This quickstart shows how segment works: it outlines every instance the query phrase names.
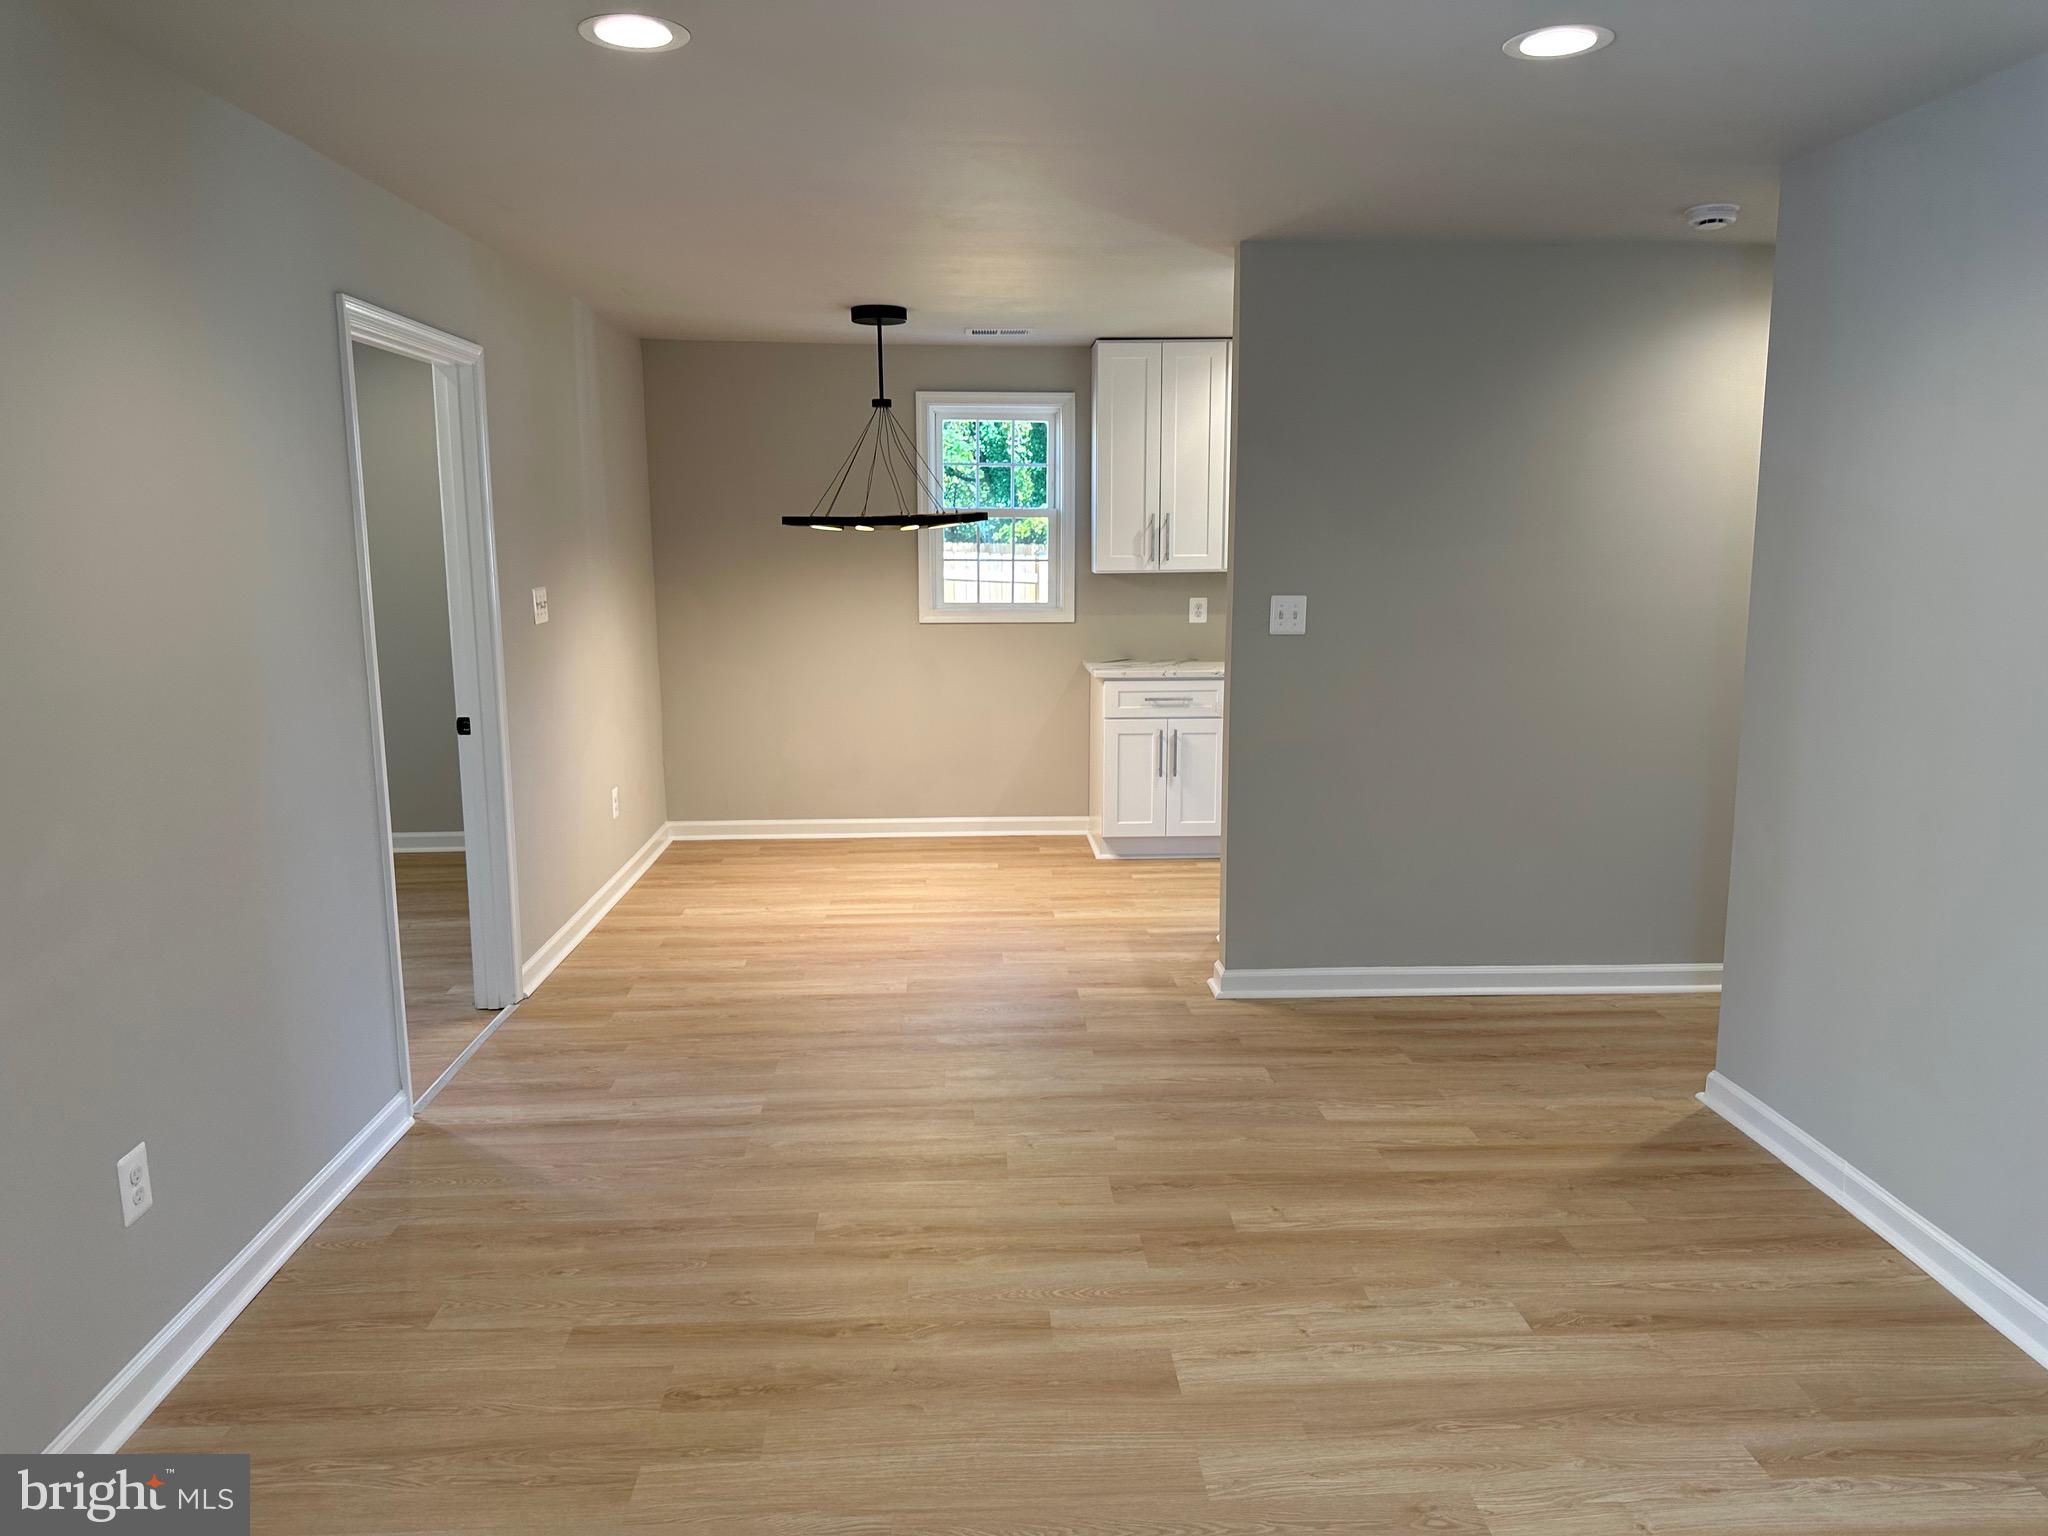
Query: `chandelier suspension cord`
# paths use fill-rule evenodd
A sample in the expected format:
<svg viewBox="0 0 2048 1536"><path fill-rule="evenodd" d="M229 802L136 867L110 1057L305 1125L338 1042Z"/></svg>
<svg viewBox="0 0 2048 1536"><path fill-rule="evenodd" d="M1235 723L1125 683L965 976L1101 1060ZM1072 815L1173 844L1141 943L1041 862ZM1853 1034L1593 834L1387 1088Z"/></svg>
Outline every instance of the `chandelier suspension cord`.
<svg viewBox="0 0 2048 1536"><path fill-rule="evenodd" d="M933 509L943 508L943 485L935 470L923 458L908 430L889 413L888 424L896 438L899 452L914 470L922 485L926 487Z"/></svg>
<svg viewBox="0 0 2048 1536"><path fill-rule="evenodd" d="M896 503L900 507L907 507L913 514L917 510L914 501L907 501L895 467L895 459L901 454L885 454L883 462Z"/></svg>
<svg viewBox="0 0 2048 1536"><path fill-rule="evenodd" d="M875 417L872 413L855 443L824 492L811 510L810 519L815 520L822 511L829 513L831 506L836 505L838 497L862 448L875 424Z"/></svg>
<svg viewBox="0 0 2048 1536"><path fill-rule="evenodd" d="M880 456L886 433L878 430L874 435L874 446L868 466L861 510L861 516L863 520L867 518L873 491L876 463ZM875 417L879 418L888 415L886 409L878 407L875 412Z"/></svg>

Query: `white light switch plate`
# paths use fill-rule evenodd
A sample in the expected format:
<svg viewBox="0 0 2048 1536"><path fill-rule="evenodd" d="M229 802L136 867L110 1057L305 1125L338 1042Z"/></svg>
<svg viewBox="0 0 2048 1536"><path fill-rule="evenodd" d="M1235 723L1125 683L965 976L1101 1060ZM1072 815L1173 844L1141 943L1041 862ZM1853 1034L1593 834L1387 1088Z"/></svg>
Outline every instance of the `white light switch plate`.
<svg viewBox="0 0 2048 1536"><path fill-rule="evenodd" d="M536 625L543 625L549 622L549 603L547 589L543 586L532 588L532 598L534 621Z"/></svg>
<svg viewBox="0 0 2048 1536"><path fill-rule="evenodd" d="M1190 623L1206 623L1208 616L1208 601L1206 597L1191 597L1189 601L1189 612L1188 617Z"/></svg>
<svg viewBox="0 0 2048 1536"><path fill-rule="evenodd" d="M1306 630L1306 595L1278 596L1271 597L1269 633L1276 635L1295 635L1304 634Z"/></svg>
<svg viewBox="0 0 2048 1536"><path fill-rule="evenodd" d="M139 1143L117 1162L124 1226L130 1226L153 1205L153 1197L147 1160L146 1143Z"/></svg>

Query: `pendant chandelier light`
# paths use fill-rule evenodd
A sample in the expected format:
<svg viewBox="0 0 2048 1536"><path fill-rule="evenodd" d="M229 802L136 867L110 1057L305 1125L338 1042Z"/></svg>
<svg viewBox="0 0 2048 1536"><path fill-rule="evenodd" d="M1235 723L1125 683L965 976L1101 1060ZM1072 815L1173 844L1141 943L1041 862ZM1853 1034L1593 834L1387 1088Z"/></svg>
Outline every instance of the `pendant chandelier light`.
<svg viewBox="0 0 2048 1536"><path fill-rule="evenodd" d="M847 456L808 515L782 517L783 525L829 531L895 528L906 532L981 521L987 513L944 509L941 482L918 452L914 437L896 418L885 388L882 328L905 323L908 310L898 305L864 304L851 308L852 323L876 328L877 385L870 416Z"/></svg>

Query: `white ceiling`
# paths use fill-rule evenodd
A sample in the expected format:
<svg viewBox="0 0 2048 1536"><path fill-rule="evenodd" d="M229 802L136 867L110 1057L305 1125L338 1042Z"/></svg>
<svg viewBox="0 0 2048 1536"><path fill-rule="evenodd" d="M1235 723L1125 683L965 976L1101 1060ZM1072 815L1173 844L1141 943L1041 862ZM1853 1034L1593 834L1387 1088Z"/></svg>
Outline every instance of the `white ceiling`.
<svg viewBox="0 0 2048 1536"><path fill-rule="evenodd" d="M645 335L855 340L844 307L863 300L910 305L909 339L958 340L968 325L1024 325L1040 340L1228 331L1234 244L1250 237L1397 234L1687 238L1679 212L1698 200L1743 202L1736 239L1771 239L1780 161L2048 47L2044 0L749 0L650 0L695 35L683 50L640 58L592 48L575 31L591 0L85 0L129 38L176 69L475 236L519 256ZM1597 20L1617 33L1609 50L1574 62L1510 61L1499 45L1518 30L1557 20Z"/></svg>

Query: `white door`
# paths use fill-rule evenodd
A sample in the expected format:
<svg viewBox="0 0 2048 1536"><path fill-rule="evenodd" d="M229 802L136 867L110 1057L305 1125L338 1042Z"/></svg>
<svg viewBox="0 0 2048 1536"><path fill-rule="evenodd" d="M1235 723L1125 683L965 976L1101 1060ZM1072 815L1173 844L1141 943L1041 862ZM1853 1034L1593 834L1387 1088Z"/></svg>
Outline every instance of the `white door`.
<svg viewBox="0 0 2048 1536"><path fill-rule="evenodd" d="M1162 570L1219 571L1225 569L1228 489L1229 401L1229 342L1220 340L1163 342L1162 346L1161 471L1160 499Z"/></svg>
<svg viewBox="0 0 2048 1536"><path fill-rule="evenodd" d="M1159 720L1112 720L1104 722L1103 811L1101 834L1106 837L1161 836L1166 832L1167 802L1164 752L1167 723Z"/></svg>
<svg viewBox="0 0 2048 1536"><path fill-rule="evenodd" d="M1099 572L1129 572L1156 569L1156 539L1159 509L1160 395L1161 343L1102 341L1094 347L1093 458L1093 569Z"/></svg>
<svg viewBox="0 0 2048 1536"><path fill-rule="evenodd" d="M1168 782L1165 833L1171 836L1219 836L1221 831L1222 720L1213 718L1171 721L1168 736Z"/></svg>

